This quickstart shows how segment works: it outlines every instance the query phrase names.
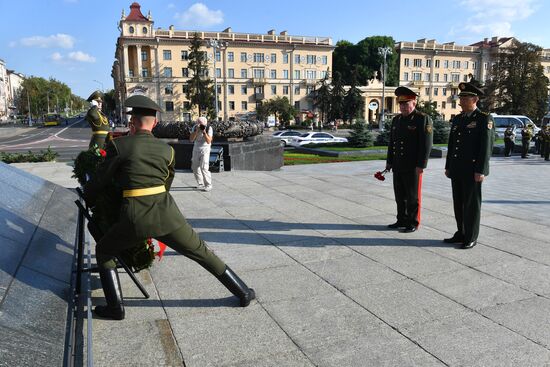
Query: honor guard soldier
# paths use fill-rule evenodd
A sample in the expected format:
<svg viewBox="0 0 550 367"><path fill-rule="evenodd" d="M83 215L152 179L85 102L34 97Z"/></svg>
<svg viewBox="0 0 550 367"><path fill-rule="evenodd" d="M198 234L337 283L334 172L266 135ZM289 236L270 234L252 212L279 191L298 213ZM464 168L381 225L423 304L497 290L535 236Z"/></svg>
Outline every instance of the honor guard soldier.
<svg viewBox="0 0 550 367"><path fill-rule="evenodd" d="M90 140L89 147L90 149L96 145L100 148L104 147L106 139L110 129L108 118L104 114L101 109L102 105L102 99L103 97L101 91L95 91L88 97L87 101L91 103L91 108L89 109L85 118L92 130L92 136Z"/></svg>
<svg viewBox="0 0 550 367"><path fill-rule="evenodd" d="M533 131L531 127L532 126L526 125L522 130L521 132L522 136L522 149L521 158L528 158L528 154L530 142L533 137Z"/></svg>
<svg viewBox="0 0 550 367"><path fill-rule="evenodd" d="M125 316L121 291L114 256L148 238L156 238L179 253L195 261L211 273L231 292L240 299L240 305L245 308L255 297L255 292L251 289L219 258L208 248L206 244L192 228L181 213L169 192L175 172L174 149L153 136L151 131L157 123L156 112L162 110L153 100L141 95L134 95L125 100L125 107L132 108L130 122L132 134L109 141L106 145L106 160L98 167L97 174L84 186L84 196L88 204L93 207L97 193L113 181L122 188L123 199L118 220L96 244L96 255L100 277L107 304L106 306L97 306L94 312L101 317L120 320Z"/></svg>
<svg viewBox="0 0 550 367"><path fill-rule="evenodd" d="M416 231L420 223L422 174L427 165L433 142L433 125L429 116L416 110L417 99L418 95L410 89L405 87L397 87L395 92L401 113L392 120L387 156L386 169L393 171L393 183L395 199L397 206L397 222L387 226L393 229L400 229L404 232L408 233Z"/></svg>
<svg viewBox="0 0 550 367"><path fill-rule="evenodd" d="M445 175L451 179L454 211L457 227L457 232L451 237L443 240L447 243L459 243L464 250L476 246L479 232L482 195L481 186L484 179L489 173L489 162L492 152L494 132L494 124L493 119L490 115L479 110L476 105L483 92L471 83L460 83L459 103L463 111L452 119L445 168Z"/></svg>
<svg viewBox="0 0 550 367"><path fill-rule="evenodd" d="M550 160L550 124L545 125L542 130L543 132L542 137L543 135L543 143L541 149L542 154L546 162Z"/></svg>
<svg viewBox="0 0 550 367"><path fill-rule="evenodd" d="M505 151L504 156L506 157L510 157L514 150L516 133L515 130L515 125L509 125L506 129L504 133L504 137Z"/></svg>

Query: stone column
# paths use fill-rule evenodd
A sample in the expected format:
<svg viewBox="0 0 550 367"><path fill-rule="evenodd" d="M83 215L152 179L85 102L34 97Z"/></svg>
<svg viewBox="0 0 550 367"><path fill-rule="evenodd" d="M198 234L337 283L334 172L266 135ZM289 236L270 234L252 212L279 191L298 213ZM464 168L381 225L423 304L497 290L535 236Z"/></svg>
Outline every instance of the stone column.
<svg viewBox="0 0 550 367"><path fill-rule="evenodd" d="M137 76L140 77L142 76L141 71L142 73L142 66L141 49L141 45L137 45L136 47L137 57Z"/></svg>
<svg viewBox="0 0 550 367"><path fill-rule="evenodd" d="M123 56L124 74L124 79L128 77L129 77L129 62L128 51L128 47L129 46L125 45L123 47Z"/></svg>

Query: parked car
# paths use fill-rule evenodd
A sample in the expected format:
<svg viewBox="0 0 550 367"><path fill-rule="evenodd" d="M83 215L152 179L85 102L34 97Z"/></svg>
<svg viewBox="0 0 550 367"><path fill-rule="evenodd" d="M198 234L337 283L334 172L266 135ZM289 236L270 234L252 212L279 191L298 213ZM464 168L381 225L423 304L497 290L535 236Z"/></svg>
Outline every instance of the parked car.
<svg viewBox="0 0 550 367"><path fill-rule="evenodd" d="M290 145L299 146L309 144L323 144L340 143L344 143L348 142L347 138L337 137L327 133L319 132L310 132L308 133L304 133L297 137L292 138Z"/></svg>
<svg viewBox="0 0 550 367"><path fill-rule="evenodd" d="M541 128L546 126L546 125L550 124L550 112L549 114L545 115L542 120L541 123Z"/></svg>
<svg viewBox="0 0 550 367"><path fill-rule="evenodd" d="M273 134L272 133L272 137L280 139L283 143L284 146L288 146L292 139L292 138L300 136L302 133L298 131L286 130L284 131L278 131Z"/></svg>
<svg viewBox="0 0 550 367"><path fill-rule="evenodd" d="M541 129L535 125L533 121L526 116L520 115L500 115L492 114L495 124L495 131L497 138L504 138L504 132L508 126L513 125L517 127L516 139L521 139L521 130L526 126L532 125L534 134L535 134Z"/></svg>

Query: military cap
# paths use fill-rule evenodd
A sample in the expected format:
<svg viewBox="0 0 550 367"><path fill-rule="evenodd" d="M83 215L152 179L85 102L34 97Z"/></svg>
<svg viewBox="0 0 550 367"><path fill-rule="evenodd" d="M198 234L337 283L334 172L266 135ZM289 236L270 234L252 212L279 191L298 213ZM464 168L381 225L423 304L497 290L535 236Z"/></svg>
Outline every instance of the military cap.
<svg viewBox="0 0 550 367"><path fill-rule="evenodd" d="M397 102L405 102L411 100L415 100L418 96L418 94L412 90L406 87L402 86L396 88L394 93L397 97Z"/></svg>
<svg viewBox="0 0 550 367"><path fill-rule="evenodd" d="M471 83L467 82L461 82L463 83L459 83L458 87L460 91L459 95L457 96L461 97L476 96L480 97L484 95L484 92L480 89Z"/></svg>
<svg viewBox="0 0 550 367"><path fill-rule="evenodd" d="M134 115L149 116L156 116L157 111L159 112L163 112L161 108L154 101L147 97L143 95L136 95L128 97L125 101L123 105L127 108L133 108L128 114Z"/></svg>
<svg viewBox="0 0 550 367"><path fill-rule="evenodd" d="M95 90L88 98L87 101L90 102L93 100L100 101L102 101L103 95L99 90Z"/></svg>

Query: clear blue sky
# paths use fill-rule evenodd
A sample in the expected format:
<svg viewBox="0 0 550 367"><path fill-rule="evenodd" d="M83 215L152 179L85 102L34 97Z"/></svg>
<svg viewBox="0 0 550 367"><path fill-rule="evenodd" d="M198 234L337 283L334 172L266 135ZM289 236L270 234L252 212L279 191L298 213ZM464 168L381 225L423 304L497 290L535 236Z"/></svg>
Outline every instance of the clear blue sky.
<svg viewBox="0 0 550 367"><path fill-rule="evenodd" d="M465 45L493 36L515 36L520 40L534 43L550 49L550 32L547 27L550 17L550 0L399 0L381 1L359 0L327 1L300 1L204 0L200 2L176 0L139 0L144 16L150 9L156 27L166 28L173 24L177 29L198 30L221 30L230 26L236 32L266 33L270 28L278 31L287 30L291 35L330 36L334 41L347 40L355 43L370 35L390 35L397 41L413 41L421 38L436 39L439 43L452 41ZM128 15L131 1L115 0L0 0L2 23L0 30L0 58L6 62L8 68L27 75L55 78L69 85L75 94L86 97L95 89L114 87L110 76L118 31L117 26L123 7Z"/></svg>

